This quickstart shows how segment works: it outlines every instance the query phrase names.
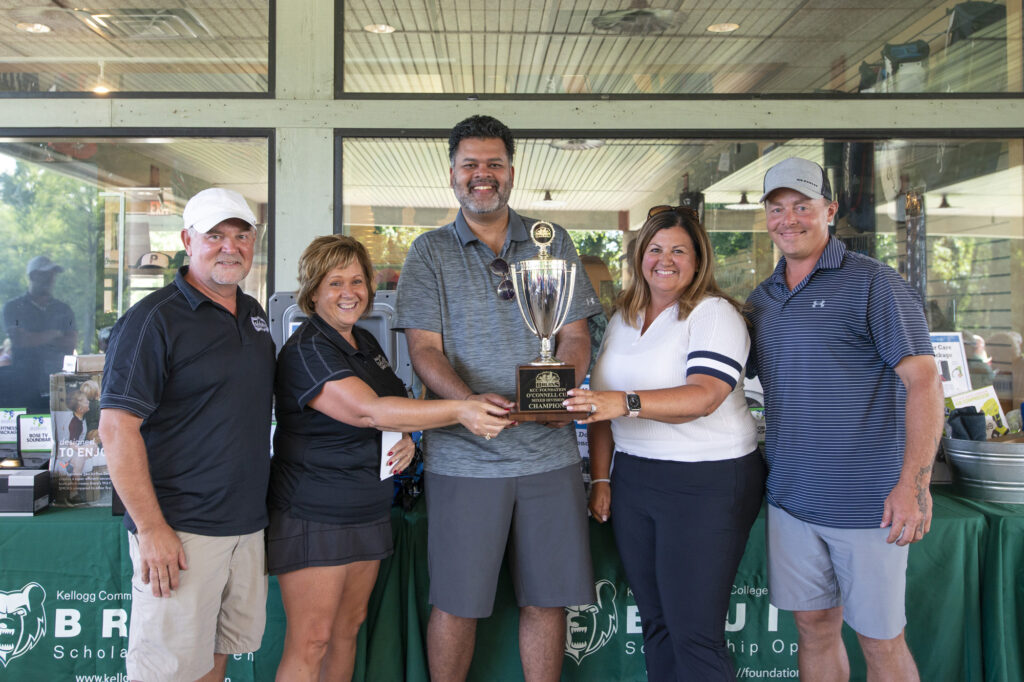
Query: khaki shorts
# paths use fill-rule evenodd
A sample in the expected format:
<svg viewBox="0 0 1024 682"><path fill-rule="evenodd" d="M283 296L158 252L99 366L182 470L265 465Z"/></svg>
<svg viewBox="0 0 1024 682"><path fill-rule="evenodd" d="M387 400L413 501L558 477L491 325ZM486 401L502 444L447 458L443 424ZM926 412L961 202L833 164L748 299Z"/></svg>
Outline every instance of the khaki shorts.
<svg viewBox="0 0 1024 682"><path fill-rule="evenodd" d="M214 654L238 654L259 650L265 625L267 584L263 531L247 535L216 537L176 532L182 542L189 569L180 572L179 587L168 599L153 596L151 586L140 580L138 540L134 533L129 533L129 549L133 566L131 615L127 662L127 678L147 682L195 681L214 667Z"/></svg>

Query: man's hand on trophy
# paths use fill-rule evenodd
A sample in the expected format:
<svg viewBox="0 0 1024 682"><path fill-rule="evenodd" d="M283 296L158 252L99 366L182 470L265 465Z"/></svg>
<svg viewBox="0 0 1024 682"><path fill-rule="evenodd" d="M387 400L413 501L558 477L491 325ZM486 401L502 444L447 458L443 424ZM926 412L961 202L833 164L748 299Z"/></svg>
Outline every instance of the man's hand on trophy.
<svg viewBox="0 0 1024 682"><path fill-rule="evenodd" d="M498 406L489 401L476 399L472 396L459 405L458 418L460 423L474 434L489 440L497 436L500 431L514 423L507 416L510 407Z"/></svg>

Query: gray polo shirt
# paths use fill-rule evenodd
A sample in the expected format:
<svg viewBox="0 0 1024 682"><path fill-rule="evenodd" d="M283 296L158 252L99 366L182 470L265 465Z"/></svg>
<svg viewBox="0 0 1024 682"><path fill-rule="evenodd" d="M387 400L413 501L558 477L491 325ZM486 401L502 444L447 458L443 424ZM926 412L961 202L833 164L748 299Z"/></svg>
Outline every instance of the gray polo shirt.
<svg viewBox="0 0 1024 682"><path fill-rule="evenodd" d="M460 210L454 222L417 238L411 246L398 283L396 327L420 329L442 334L444 352L454 369L474 393L495 393L514 399L517 366L531 361L539 355L540 340L528 330L515 300L503 301L496 292L501 278L491 273L489 265L496 255L473 235ZM527 475L562 468L580 460L572 423L560 428L551 428L534 423L521 423L489 441L474 435L460 425L432 430L425 435L425 469L441 475L494 478ZM575 293L565 323L588 318L602 310L568 233L556 224L550 255L576 264ZM536 221L509 211L509 229L500 254L509 264L537 257L538 249L529 238L526 227Z"/></svg>

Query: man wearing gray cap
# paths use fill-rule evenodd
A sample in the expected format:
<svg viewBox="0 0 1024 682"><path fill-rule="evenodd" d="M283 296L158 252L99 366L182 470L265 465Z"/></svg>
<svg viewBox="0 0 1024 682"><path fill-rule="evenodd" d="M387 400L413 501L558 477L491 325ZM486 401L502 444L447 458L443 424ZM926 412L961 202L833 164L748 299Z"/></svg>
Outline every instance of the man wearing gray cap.
<svg viewBox="0 0 1024 682"><path fill-rule="evenodd" d="M113 328L105 366L100 429L114 486L128 510L125 518L133 567L133 598L127 662L129 680L223 680L229 655L258 650L264 629L267 581L264 569L263 530L267 524L265 501L269 472L269 438L275 354L266 314L258 303L238 287L252 265L257 220L239 193L214 187L198 193L185 205L182 238L190 263L179 270L173 283L147 296L120 318Z"/></svg>
<svg viewBox="0 0 1024 682"><path fill-rule="evenodd" d="M765 393L768 521L767 525L769 596L774 606L793 611L799 634L799 667L802 680L843 680L849 678L849 662L840 634L844 619L858 635L871 680L918 680L917 669L904 639L907 545L925 537L931 522L930 476L943 422L943 396L920 298L895 270L871 258L850 251L828 231L838 209L825 171L815 162L792 157L773 166L765 175L763 197L768 233L782 255L774 272L747 299L754 329L747 375L759 375Z"/></svg>
<svg viewBox="0 0 1024 682"><path fill-rule="evenodd" d="M64 269L42 254L29 260L26 270L29 286L28 293L7 302L3 310L4 325L12 348L11 380L0 387L0 404L5 407L24 407L31 411L48 411L49 374L61 371L64 355L73 352L77 339L74 314L67 304L52 297L56 277Z"/></svg>

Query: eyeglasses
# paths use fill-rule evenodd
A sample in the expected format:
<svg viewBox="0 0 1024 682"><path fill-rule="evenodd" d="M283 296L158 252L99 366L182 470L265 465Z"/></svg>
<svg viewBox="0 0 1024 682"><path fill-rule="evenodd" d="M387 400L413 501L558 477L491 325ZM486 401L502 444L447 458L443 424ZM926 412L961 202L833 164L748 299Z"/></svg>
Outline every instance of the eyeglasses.
<svg viewBox="0 0 1024 682"><path fill-rule="evenodd" d="M510 268L508 263L503 259L499 257L490 262L489 269L493 274L502 278L501 282L497 285L497 293L502 300L509 301L515 299L515 292L513 284L510 278Z"/></svg>
<svg viewBox="0 0 1024 682"><path fill-rule="evenodd" d="M647 219L649 219L656 215L669 211L672 211L678 214L687 215L699 221L699 215L697 211L688 206L681 206L659 205L650 208L647 215Z"/></svg>

